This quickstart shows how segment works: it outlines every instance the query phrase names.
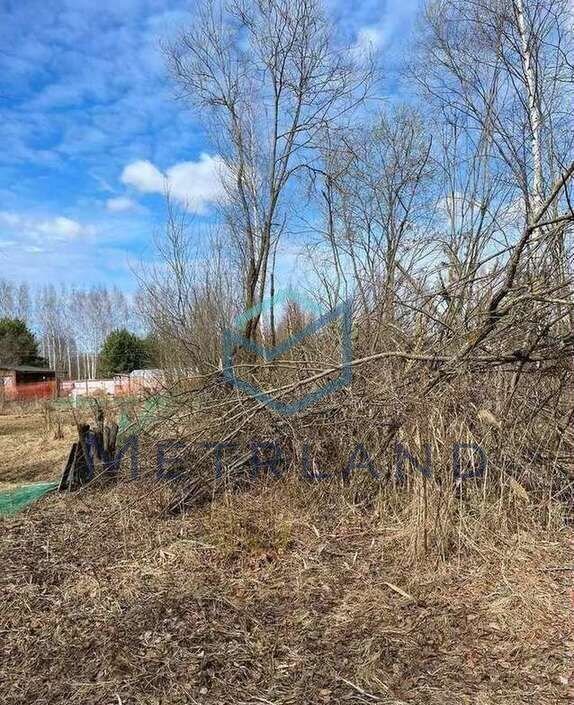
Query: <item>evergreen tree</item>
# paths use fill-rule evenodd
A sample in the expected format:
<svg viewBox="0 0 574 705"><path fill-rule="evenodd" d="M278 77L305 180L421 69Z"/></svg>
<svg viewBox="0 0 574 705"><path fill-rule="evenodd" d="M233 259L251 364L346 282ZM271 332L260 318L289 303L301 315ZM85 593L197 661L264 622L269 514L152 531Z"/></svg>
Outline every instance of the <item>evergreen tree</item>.
<svg viewBox="0 0 574 705"><path fill-rule="evenodd" d="M124 329L117 329L108 335L101 350L99 360L99 374L107 378L120 373L129 373L134 370L148 367L150 362L150 352L146 341Z"/></svg>
<svg viewBox="0 0 574 705"><path fill-rule="evenodd" d="M0 318L0 365L10 366L29 365L45 367L46 363L44 359L39 356L38 344L34 335L22 320L14 318Z"/></svg>

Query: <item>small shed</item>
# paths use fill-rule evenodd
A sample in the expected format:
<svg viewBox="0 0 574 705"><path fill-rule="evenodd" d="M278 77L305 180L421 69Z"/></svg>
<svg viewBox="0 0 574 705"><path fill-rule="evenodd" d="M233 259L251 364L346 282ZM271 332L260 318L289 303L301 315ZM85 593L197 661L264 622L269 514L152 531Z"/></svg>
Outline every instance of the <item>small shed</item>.
<svg viewBox="0 0 574 705"><path fill-rule="evenodd" d="M5 386L15 386L25 384L29 384L53 381L56 379L56 372L53 370L32 366L5 366L0 363L0 380L3 380Z"/></svg>
<svg viewBox="0 0 574 705"><path fill-rule="evenodd" d="M0 363L0 400L16 400L21 401L52 398L58 396L58 383L55 371L33 366L8 366Z"/></svg>

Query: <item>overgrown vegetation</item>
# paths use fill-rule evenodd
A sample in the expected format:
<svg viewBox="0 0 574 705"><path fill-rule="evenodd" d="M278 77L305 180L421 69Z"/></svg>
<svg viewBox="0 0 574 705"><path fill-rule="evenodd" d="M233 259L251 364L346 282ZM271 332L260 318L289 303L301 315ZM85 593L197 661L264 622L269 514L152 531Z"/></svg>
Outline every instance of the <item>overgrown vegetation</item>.
<svg viewBox="0 0 574 705"><path fill-rule="evenodd" d="M572 159L569 67L574 56L570 9L560 0L427 4L410 73L418 86L410 104L373 111L371 100L381 68L370 50L343 49L317 1L274 0L261 4L202 4L195 23L167 51L177 83L214 131L213 140L222 155L225 193L219 226L194 244L187 217L170 202L166 236L159 249L163 264L143 274L140 301L143 316L164 346L163 365L173 371L185 366L184 380L173 379L177 402L156 432L182 438L192 447L204 441L278 442L286 451L286 466L296 465L309 443L319 463L340 477L357 442L366 448L379 479L368 481L368 496L391 490L409 508L414 497L425 506L416 545L446 550L434 533L459 523L469 495L480 494L482 507L494 506L503 526L507 492L531 493L542 523L553 522L558 505L570 508L573 465L572 355L574 350ZM224 329L235 326L247 339L269 347L287 338L312 318L297 301L278 308L276 293L290 282L278 275L277 262L302 227L307 235L296 287L322 311L333 311L340 302L353 300L353 380L351 386L293 417L279 418L260 401L231 388L222 378L221 336ZM341 342L334 324L277 359L266 363L236 349L235 373L277 400L288 401L313 392L340 373ZM478 483L452 478L452 447L458 443L479 445L489 456L489 468ZM432 477L397 481L393 456L399 442L420 460L429 446L436 466ZM187 466L192 474L214 458L206 452L204 462L192 454ZM254 314L234 321L247 308Z"/></svg>
<svg viewBox="0 0 574 705"><path fill-rule="evenodd" d="M13 596L8 635L14 693L37 702L53 702L73 683L81 702L121 702L302 703L556 704L566 693L572 638L567 621L574 478L574 259L573 44L572 10L565 0L446 0L426 2L404 102L381 106L376 98L385 64L369 47L344 45L318 0L200 3L194 23L165 49L177 84L210 133L220 163L223 197L212 229L200 233L169 196L166 234L159 244L159 262L141 272L137 303L165 372L165 387L145 423L133 422L139 436L138 479L130 484L126 461L116 483L93 483L77 497L57 497L12 526L6 564L16 576L33 576ZM294 415L275 413L262 398L233 386L220 348L223 331L232 328L251 344L273 347L302 331L313 318L347 301L352 304L352 382ZM235 348L231 371L275 400L292 401L315 392L342 372L342 340L337 321L267 361ZM109 369L135 365L124 332L121 351ZM279 306L279 290L290 287L297 292ZM52 667L53 680L36 675Z"/></svg>

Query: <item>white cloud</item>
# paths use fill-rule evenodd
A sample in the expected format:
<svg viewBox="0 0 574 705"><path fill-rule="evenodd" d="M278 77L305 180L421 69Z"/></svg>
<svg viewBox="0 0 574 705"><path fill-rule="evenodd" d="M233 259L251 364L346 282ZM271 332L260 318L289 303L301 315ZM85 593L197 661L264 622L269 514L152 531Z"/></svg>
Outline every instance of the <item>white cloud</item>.
<svg viewBox="0 0 574 705"><path fill-rule="evenodd" d="M225 164L219 156L211 156L203 152L196 162L190 161L178 163L169 168L163 173L149 161L136 161L125 167L121 176L121 180L124 184L129 185L144 193L169 193L174 199L184 204L192 211L198 213L203 213L209 205L222 201L225 197L225 190L223 184L223 176L226 172Z"/></svg>
<svg viewBox="0 0 574 705"><path fill-rule="evenodd" d="M437 210L442 216L450 221L478 215L483 205L480 201L461 192L454 191L439 199L437 206Z"/></svg>
<svg viewBox="0 0 574 705"><path fill-rule="evenodd" d="M73 219L63 216L58 216L47 218L36 218L23 214L11 212L0 212L0 225L4 225L8 230L22 238L30 236L36 239L46 240L45 238L70 240L81 236L95 234L95 228L90 225L84 225Z"/></svg>
<svg viewBox="0 0 574 705"><path fill-rule="evenodd" d="M389 56L402 48L403 50L408 46L417 15L421 12L421 0L387 0L383 3L378 3L378 10L376 14L357 11L354 4L350 3L348 13L345 19L347 24L353 29L355 38L353 49L359 58L368 55L369 51L378 52L384 49L388 68ZM377 21L372 22L373 16L377 16Z"/></svg>
<svg viewBox="0 0 574 705"><path fill-rule="evenodd" d="M359 53L367 53L374 50L375 51L381 49L386 44L387 38L385 31L380 25L371 25L362 27L358 30L355 44L353 49Z"/></svg>
<svg viewBox="0 0 574 705"><path fill-rule="evenodd" d="M130 164L124 168L121 177L121 181L125 184L131 186L144 193L162 193L166 188L165 177L151 162L144 160L140 160Z"/></svg>
<svg viewBox="0 0 574 705"><path fill-rule="evenodd" d="M113 213L120 213L129 211L134 210L137 206L136 202L130 198L124 196L107 199L106 206L107 210Z"/></svg>
<svg viewBox="0 0 574 705"><path fill-rule="evenodd" d="M90 229L82 225L76 221L66 217L59 216L54 218L38 222L35 229L42 234L49 236L68 238L74 238L84 234L88 234Z"/></svg>
<svg viewBox="0 0 574 705"><path fill-rule="evenodd" d="M21 222L21 218L19 214L11 212L0 212L0 223L1 223L11 228L18 226Z"/></svg>

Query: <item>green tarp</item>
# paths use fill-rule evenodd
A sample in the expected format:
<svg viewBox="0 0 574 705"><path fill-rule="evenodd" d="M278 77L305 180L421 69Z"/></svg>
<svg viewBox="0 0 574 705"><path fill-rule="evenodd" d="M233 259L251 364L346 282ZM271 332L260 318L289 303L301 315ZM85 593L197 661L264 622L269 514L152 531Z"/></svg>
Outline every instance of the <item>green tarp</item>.
<svg viewBox="0 0 574 705"><path fill-rule="evenodd" d="M46 494L58 488L58 482L43 482L32 484L24 485L4 491L0 491L0 516L5 516L16 513L21 510L27 505L42 497Z"/></svg>

